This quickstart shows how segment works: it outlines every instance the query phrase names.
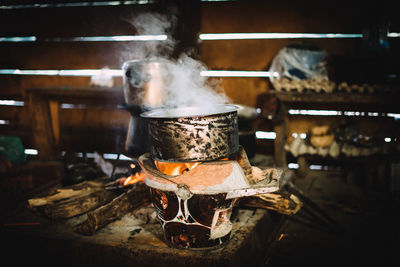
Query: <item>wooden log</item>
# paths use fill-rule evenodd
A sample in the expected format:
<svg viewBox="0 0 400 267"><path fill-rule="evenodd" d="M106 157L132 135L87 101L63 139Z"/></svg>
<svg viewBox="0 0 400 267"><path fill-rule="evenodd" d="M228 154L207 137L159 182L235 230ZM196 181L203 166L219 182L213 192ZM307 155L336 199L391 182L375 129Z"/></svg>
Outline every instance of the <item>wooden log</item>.
<svg viewBox="0 0 400 267"><path fill-rule="evenodd" d="M272 193L261 194L241 200L239 205L243 207L251 207L267 209L276 211L282 214L290 215L295 214L299 211L303 204L295 195L288 193L281 193L276 192Z"/></svg>
<svg viewBox="0 0 400 267"><path fill-rule="evenodd" d="M148 188L143 184L136 184L136 186L114 199L110 202L92 211L87 213L87 220L83 222L76 227L76 232L86 235L93 235L97 231L108 224L122 217L129 212L137 208L150 201L150 198Z"/></svg>
<svg viewBox="0 0 400 267"><path fill-rule="evenodd" d="M28 202L29 207L51 219L65 219L85 213L107 203L116 197L115 193L106 190L102 187L103 183L102 182L86 181L79 184L68 187L57 189L56 193L45 197L29 199Z"/></svg>

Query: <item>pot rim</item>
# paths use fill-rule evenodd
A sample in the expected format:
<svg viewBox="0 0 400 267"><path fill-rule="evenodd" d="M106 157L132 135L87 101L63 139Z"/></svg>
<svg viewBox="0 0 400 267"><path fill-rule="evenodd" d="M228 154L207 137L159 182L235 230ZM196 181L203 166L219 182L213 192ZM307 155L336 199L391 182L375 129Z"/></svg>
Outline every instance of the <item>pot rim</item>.
<svg viewBox="0 0 400 267"><path fill-rule="evenodd" d="M167 108L160 108L145 112L140 114L141 117L151 119L167 119L182 118L199 117L203 117L219 115L229 113L236 112L239 108L232 104L216 104L211 107L191 106L187 107Z"/></svg>

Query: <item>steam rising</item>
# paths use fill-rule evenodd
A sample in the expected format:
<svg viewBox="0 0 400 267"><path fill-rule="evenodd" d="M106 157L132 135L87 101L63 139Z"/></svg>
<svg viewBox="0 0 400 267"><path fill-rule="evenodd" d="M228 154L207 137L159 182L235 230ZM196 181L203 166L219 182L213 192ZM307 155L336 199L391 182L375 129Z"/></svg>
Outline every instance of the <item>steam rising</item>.
<svg viewBox="0 0 400 267"><path fill-rule="evenodd" d="M164 34L168 36L168 39L162 42L147 42L142 48L143 51L138 50L143 55L148 55L149 53L158 54L164 54L171 55L175 46L175 41L172 37L170 33L171 33L176 23L176 17L163 15L156 13L142 13L135 17L132 22L133 25L136 29L138 35L153 35L155 34L160 35Z"/></svg>
<svg viewBox="0 0 400 267"><path fill-rule="evenodd" d="M200 62L184 54L183 53L176 62L170 60L166 62L168 74L166 84L162 91L163 106L171 107L194 106L212 106L216 104L221 104L227 102L226 95L219 93L214 89L219 85L215 84L211 84L207 83L207 78L200 75L201 71L206 70L206 67Z"/></svg>
<svg viewBox="0 0 400 267"><path fill-rule="evenodd" d="M171 37L171 33L176 20L175 18L168 18L159 14L146 13L138 16L133 20L133 24L140 35L151 34L165 34L169 37L167 41L157 42L144 42L144 45L135 48L134 57L129 59L147 60L160 62L160 73L161 77L150 77L153 75L147 75L151 78L141 82L147 83L147 89L154 87L162 87L155 90L162 100L155 104L149 103L144 99L140 102L144 105L155 107L179 107L200 106L205 108L229 102L218 82L209 80L208 78L200 75L201 71L207 70L204 64L185 53L181 54L177 59L171 58L176 46L176 41ZM140 87L136 93L136 97L145 97L148 92L140 92ZM131 78L129 81L133 87L138 88L138 81ZM154 82L154 86L150 83Z"/></svg>

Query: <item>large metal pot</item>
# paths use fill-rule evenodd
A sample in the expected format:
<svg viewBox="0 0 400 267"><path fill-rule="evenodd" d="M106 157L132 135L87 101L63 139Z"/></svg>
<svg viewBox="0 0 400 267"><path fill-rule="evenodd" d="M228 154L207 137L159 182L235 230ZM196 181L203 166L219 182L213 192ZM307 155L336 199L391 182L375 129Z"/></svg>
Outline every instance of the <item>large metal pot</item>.
<svg viewBox="0 0 400 267"><path fill-rule="evenodd" d="M141 114L142 117L148 119L149 129L149 134L150 152L153 158L160 161L179 162L187 162L210 161L228 157L237 152L239 148L239 144L237 114L237 107L232 105L215 105L210 108L198 107L172 108L157 109L147 112Z"/></svg>

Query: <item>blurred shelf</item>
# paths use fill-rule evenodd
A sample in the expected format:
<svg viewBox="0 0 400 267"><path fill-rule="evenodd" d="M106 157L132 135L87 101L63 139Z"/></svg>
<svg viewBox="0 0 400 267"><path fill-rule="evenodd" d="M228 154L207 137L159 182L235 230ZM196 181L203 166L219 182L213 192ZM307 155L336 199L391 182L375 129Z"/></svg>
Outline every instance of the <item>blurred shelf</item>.
<svg viewBox="0 0 400 267"><path fill-rule="evenodd" d="M297 106L300 104L308 105L312 104L322 106L320 105L332 106L343 105L343 108L347 108L351 105L360 106L364 106L369 109L373 108L382 110L383 111L400 111L400 105L398 105L398 99L400 99L400 93L365 94L349 93L334 93L296 92L290 92L282 91L280 92L271 90L269 94L276 96L283 102L288 105L293 105Z"/></svg>

